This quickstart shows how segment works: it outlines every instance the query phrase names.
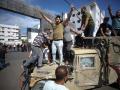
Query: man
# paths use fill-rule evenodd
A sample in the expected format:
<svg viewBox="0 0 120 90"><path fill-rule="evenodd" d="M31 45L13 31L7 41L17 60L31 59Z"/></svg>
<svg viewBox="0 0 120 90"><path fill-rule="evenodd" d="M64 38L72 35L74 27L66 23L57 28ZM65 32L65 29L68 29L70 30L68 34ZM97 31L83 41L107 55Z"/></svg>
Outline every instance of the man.
<svg viewBox="0 0 120 90"><path fill-rule="evenodd" d="M73 25L74 24L70 22L70 21L68 22L64 25L64 40L63 38L64 42L63 50L64 56L64 61L66 65L68 64L72 65L73 64L73 60L74 58L72 54L73 51L71 50L73 43L72 33L77 34L81 34L79 33L74 29L76 27ZM79 37L80 37L80 36L79 35Z"/></svg>
<svg viewBox="0 0 120 90"><path fill-rule="evenodd" d="M3 45L1 42L0 44L0 69L3 69L4 68L6 64L5 63L5 55L7 51L6 50L6 45Z"/></svg>
<svg viewBox="0 0 120 90"><path fill-rule="evenodd" d="M108 23L109 19L109 17L105 17L102 24L100 24L99 31L98 29L97 36L111 36L112 32L112 26Z"/></svg>
<svg viewBox="0 0 120 90"><path fill-rule="evenodd" d="M120 10L117 11L115 17L112 13L111 5L110 7L109 5L108 10L112 20L112 27L115 31L116 35L120 36Z"/></svg>
<svg viewBox="0 0 120 90"><path fill-rule="evenodd" d="M56 78L55 81L47 81L45 84L43 88L43 90L70 90L64 86L64 83L67 81L68 77L68 70L66 66L60 66L56 68L55 73Z"/></svg>
<svg viewBox="0 0 120 90"><path fill-rule="evenodd" d="M30 64L37 62L37 66L38 68L42 66L43 54L43 48L44 44L47 44L48 42L49 37L48 37L47 33L43 32L42 32L38 34L35 38L32 45L32 52L31 50L29 58L31 55L31 60L26 62L25 64L24 62L24 67L28 67Z"/></svg>
<svg viewBox="0 0 120 90"><path fill-rule="evenodd" d="M56 51L58 50L60 61L60 65L64 64L63 63L63 38L64 24L69 21L66 19L63 23L61 18L58 14L55 18L55 22L54 22L50 19L41 13L41 14L45 20L46 20L52 25L53 29L53 35L52 48L52 59L53 59L52 63L55 64L56 62L55 63L56 59ZM72 8L70 12L71 14L72 10Z"/></svg>
<svg viewBox="0 0 120 90"><path fill-rule="evenodd" d="M91 15L90 14L87 10L86 7L83 7L81 8L82 20L80 28L84 33L85 37L92 37L93 35L93 33L95 26L94 22ZM85 43L84 41L85 46L90 46L91 48L92 42L91 40L85 40Z"/></svg>
<svg viewBox="0 0 120 90"><path fill-rule="evenodd" d="M83 7L81 8L82 20L80 29L83 30L84 33L86 37L91 36L93 36L93 33L95 25L91 15L90 14L87 10L86 7Z"/></svg>

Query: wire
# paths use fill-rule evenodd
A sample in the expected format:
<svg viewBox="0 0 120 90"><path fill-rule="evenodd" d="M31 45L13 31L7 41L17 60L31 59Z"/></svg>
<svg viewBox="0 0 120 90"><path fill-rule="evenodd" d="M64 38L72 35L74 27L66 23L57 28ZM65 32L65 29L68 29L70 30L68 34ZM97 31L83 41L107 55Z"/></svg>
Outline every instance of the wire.
<svg viewBox="0 0 120 90"><path fill-rule="evenodd" d="M70 6L73 5L67 0L63 0ZM79 14L80 11L75 7L74 8ZM78 19L81 20L79 16L76 14Z"/></svg>
<svg viewBox="0 0 120 90"><path fill-rule="evenodd" d="M106 6L110 5L109 4L108 0L103 0Z"/></svg>

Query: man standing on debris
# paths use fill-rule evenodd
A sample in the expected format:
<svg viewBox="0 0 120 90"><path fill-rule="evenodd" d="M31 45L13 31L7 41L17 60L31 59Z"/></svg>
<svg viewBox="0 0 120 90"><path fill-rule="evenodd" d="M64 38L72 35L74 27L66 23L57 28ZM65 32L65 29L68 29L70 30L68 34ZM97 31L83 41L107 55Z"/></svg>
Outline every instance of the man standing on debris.
<svg viewBox="0 0 120 90"><path fill-rule="evenodd" d="M88 12L86 7L83 7L81 8L82 20L80 28L84 33L85 37L92 37L93 36L93 32L95 27L94 21L93 21L92 17L89 12ZM85 45L86 45L90 44L91 46L92 42L91 40L85 40Z"/></svg>
<svg viewBox="0 0 120 90"><path fill-rule="evenodd" d="M27 67L31 64L35 63L37 60L37 66L38 68L42 66L43 56L43 49L44 45L47 45L49 41L48 42L49 38L47 34L48 33L43 32L39 32L37 36L36 36L34 40L31 48L33 49L31 51L30 54L29 58L31 55L31 60L30 61L26 61L26 63L24 63L24 67Z"/></svg>
<svg viewBox="0 0 120 90"><path fill-rule="evenodd" d="M90 14L87 10L86 7L82 7L81 10L82 18L81 27L80 27L83 31L86 37L87 36L88 37L89 36L93 36L93 33L95 25L91 15Z"/></svg>
<svg viewBox="0 0 120 90"><path fill-rule="evenodd" d="M74 55L73 57L74 53L71 49L73 44L72 32L74 34L75 34L79 35L80 38L80 34L80 33L75 30L75 25L74 27L73 23L71 23L70 21L64 25L64 44L63 49L64 57L64 61L66 65L68 64L72 65L73 63Z"/></svg>
<svg viewBox="0 0 120 90"><path fill-rule="evenodd" d="M112 20L112 27L115 31L116 35L120 36L120 10L116 11L116 15L113 15L112 12L111 6L108 6L108 10L111 18Z"/></svg>
<svg viewBox="0 0 120 90"><path fill-rule="evenodd" d="M63 64L63 39L64 25L67 21L68 23L68 19L66 19L66 20L62 22L62 20L60 16L58 14L55 18L55 22L54 22L46 16L45 15L44 16L42 12L41 14L45 20L46 20L52 25L53 29L53 35L52 48L52 59L53 59L52 63L55 64L56 62L55 63L56 57L56 51L58 50L60 61L60 65ZM72 12L72 7L71 10L70 12Z"/></svg>
<svg viewBox="0 0 120 90"><path fill-rule="evenodd" d="M64 86L64 84L68 79L68 70L66 66L60 66L56 68L58 69L55 70L55 74L56 78L55 81L53 81L51 80L46 82L43 88L43 90L70 90Z"/></svg>

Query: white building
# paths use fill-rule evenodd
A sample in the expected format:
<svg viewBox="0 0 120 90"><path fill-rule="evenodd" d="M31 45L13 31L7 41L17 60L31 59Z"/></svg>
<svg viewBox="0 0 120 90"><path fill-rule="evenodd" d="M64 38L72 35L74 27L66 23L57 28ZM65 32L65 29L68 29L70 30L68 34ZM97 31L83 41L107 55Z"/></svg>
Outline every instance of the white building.
<svg viewBox="0 0 120 90"><path fill-rule="evenodd" d="M27 38L29 43L33 43L34 38L38 35L39 29L27 28Z"/></svg>
<svg viewBox="0 0 120 90"><path fill-rule="evenodd" d="M105 12L101 11L98 5L96 5L98 4L94 2L88 5L86 5L87 10L89 11L95 23L95 29L93 35L94 36L96 36L96 33L100 25L103 21L105 14ZM76 29L77 31L80 27L81 23L81 15L82 17L81 12L81 8L77 9L79 10L74 10L70 19L71 22L75 24ZM66 14L65 14L63 18L67 17L66 16Z"/></svg>
<svg viewBox="0 0 120 90"><path fill-rule="evenodd" d="M19 33L20 29L19 26L8 25L0 24L0 42L2 43L14 45L12 44L19 44L17 43L21 44L22 43L19 38Z"/></svg>
<svg viewBox="0 0 120 90"><path fill-rule="evenodd" d="M21 35L21 40L25 40L23 41L27 40L27 36L25 35Z"/></svg>

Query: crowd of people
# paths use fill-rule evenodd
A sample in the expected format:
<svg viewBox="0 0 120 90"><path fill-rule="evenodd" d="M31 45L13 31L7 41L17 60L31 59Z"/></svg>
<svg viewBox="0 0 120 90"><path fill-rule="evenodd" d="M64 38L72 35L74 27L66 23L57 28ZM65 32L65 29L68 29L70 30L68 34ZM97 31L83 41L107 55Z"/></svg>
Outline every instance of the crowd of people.
<svg viewBox="0 0 120 90"><path fill-rule="evenodd" d="M51 24L53 30L49 30L43 31L45 32L40 32L36 38L34 40L32 46L31 56L34 57L38 58L38 67L41 66L42 66L43 59L45 56L45 59L49 61L47 62L50 64L56 64L57 61L58 63L56 55L58 55L59 59L59 64L62 65L67 64L71 62L71 48L73 44L73 38L71 37L71 33L72 33L76 34L75 41L75 45L79 47L90 48L92 47L93 43L94 42L90 39L85 39L82 37L93 37L94 27L95 29L95 23L91 15L88 10L87 10L85 6L81 8L82 19L81 22L80 30L79 32L71 25L70 18L72 14L73 10L75 10L75 9L72 5L70 11L68 14L68 18L64 20L63 21L60 15L58 15L56 16L54 21L50 19L41 12L41 16L47 21ZM120 35L120 10L117 11L115 16L114 14L113 16L111 8L109 5L108 10L112 21L112 25L109 24L109 17L105 17L103 21L103 23L101 23L98 31L96 35L97 36L115 36ZM52 31L52 37L51 37L47 34L51 31ZM42 46L44 45L42 44L46 44L47 41L47 45ZM42 55L45 54L46 51L47 53L47 55ZM45 48L46 50L42 50ZM42 34L45 33L46 35ZM31 62L33 60L32 58ZM36 48L38 49L33 49Z"/></svg>
<svg viewBox="0 0 120 90"><path fill-rule="evenodd" d="M71 50L73 43L73 38L71 37L71 33L72 33L76 34L75 43L78 46L86 48L87 47L91 48L92 46L92 40L90 39L85 39L84 41L83 37L93 37L94 27L95 29L95 23L91 15L87 10L86 7L82 7L81 9L82 19L80 28L80 32L76 32L75 28L70 24L70 18L72 14L72 12L75 8L72 6L70 11L68 14L68 18L64 20L58 15L55 18L55 23L54 21L50 19L42 13L41 14L44 19L50 23L53 29L52 32L53 38L49 37L48 32L50 32L50 30L44 32L40 32L36 38L35 38L33 43L32 46L32 60L26 63L26 67L27 66L32 62L33 62L38 59L38 63L37 67L40 67L44 65L42 64L44 59L42 58L46 57L45 58L48 62L49 65L56 64L57 60L57 58L56 56L58 51L59 61L59 65L60 65L56 71L55 70L56 77L56 81L48 81L45 85L43 89L44 90L53 90L53 88L58 88L54 90L56 90L60 89L64 90L68 90L66 87L62 86L65 82L67 80L64 80L67 75L67 72L65 76L64 74L66 73L61 70L61 69L59 71L59 68L65 68L64 66L62 67L62 65L72 64L73 62L74 56L74 52L71 51ZM117 11L115 16L114 14L113 16L111 8L109 5L108 10L112 21L112 25L109 24L109 17L105 17L103 21L103 23L101 23L98 31L96 35L97 36L101 36L105 37L112 36L119 36L120 34L120 10ZM58 75L59 73L60 75L60 76ZM57 80L58 78L58 82ZM48 55L45 55L46 54Z"/></svg>
<svg viewBox="0 0 120 90"><path fill-rule="evenodd" d="M5 45L7 50L7 51L20 52L29 52L31 49L31 44L29 43L16 44L15 43L12 45Z"/></svg>
<svg viewBox="0 0 120 90"><path fill-rule="evenodd" d="M33 42L31 45L25 44L23 43L21 46L20 44L11 46L7 46L7 47L9 50L18 51L22 51L22 52L26 51L30 51L29 57L31 57L29 61L28 59L24 64L24 67L28 67L31 63L37 62L37 68L41 68L43 66L43 62L46 60L47 61L46 63L50 65L59 64L59 67L55 70L56 80L54 81L48 81L45 85L43 89L44 90L60 90L58 89L65 90L69 90L63 85L67 80L68 74L67 67L62 65L68 65L68 64L72 65L73 64L74 54L71 49L73 45L73 39L71 36L72 33L76 34L75 41L75 45L79 47L84 47L84 48L88 47L91 48L92 46L92 40L90 39L85 39L84 41L84 37L93 37L94 27L95 29L95 23L91 15L87 10L86 7L82 7L81 10L82 17L81 24L81 25L78 33L77 30L72 25L70 21L70 18L74 9L75 9L72 5L70 11L68 14L68 18L64 20L62 19L60 15L58 15L56 16L54 21L50 19L41 12L41 16L52 25L52 30L48 29L38 33ZM110 16L110 18L109 17L105 17L103 21L103 23L101 23L98 31L96 35L97 36L102 36L106 37L111 36L120 36L120 10L116 11L116 14L114 15L112 14L112 10L110 6L109 5L108 9ZM5 58L6 48L5 46L4 49L0 46L0 67L1 69L5 62ZM109 20L111 17L112 23L112 25L109 24ZM59 58L59 60L57 60L57 59L57 54Z"/></svg>
<svg viewBox="0 0 120 90"><path fill-rule="evenodd" d="M7 59L5 57L7 52L29 52L31 49L31 44L30 43L16 44L10 45L9 43L8 45L6 44L0 43L0 70L4 68L9 64L7 63L5 63L5 59Z"/></svg>

